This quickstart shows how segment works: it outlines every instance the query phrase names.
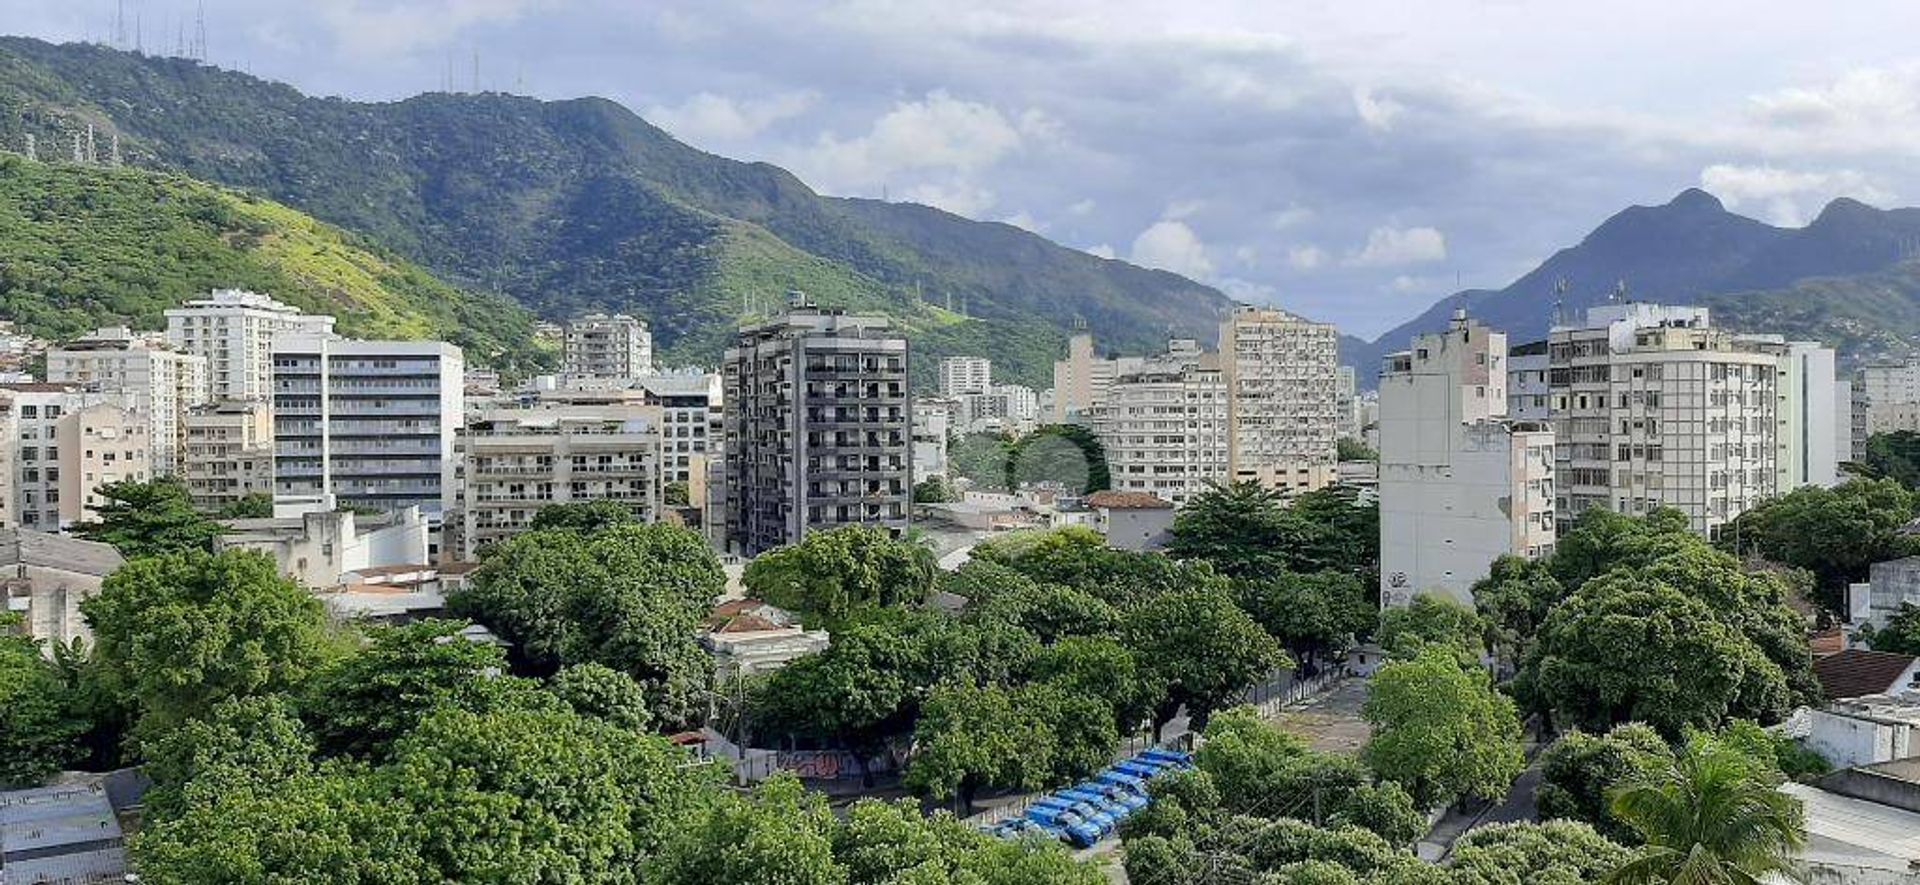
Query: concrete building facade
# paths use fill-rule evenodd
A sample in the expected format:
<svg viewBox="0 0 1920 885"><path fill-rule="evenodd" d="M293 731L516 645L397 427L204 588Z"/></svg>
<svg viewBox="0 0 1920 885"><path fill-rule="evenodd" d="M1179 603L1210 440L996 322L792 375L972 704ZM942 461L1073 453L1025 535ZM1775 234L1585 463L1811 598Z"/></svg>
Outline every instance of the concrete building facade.
<svg viewBox="0 0 1920 885"><path fill-rule="evenodd" d="M331 335L336 321L332 316L308 314L261 293L221 288L166 312L168 343L176 350L206 359L209 396L216 400L272 400L272 352L274 339L281 334Z"/></svg>
<svg viewBox="0 0 1920 885"><path fill-rule="evenodd" d="M461 511L465 522L460 534L464 558L474 560L482 549L524 532L540 509L548 505L606 500L621 503L642 523L657 520L662 504L661 407L630 404L626 406L581 406L486 410L467 423L462 439L466 459Z"/></svg>
<svg viewBox="0 0 1920 885"><path fill-rule="evenodd" d="M1486 576L1492 561L1503 554L1537 558L1552 552L1555 540L1553 431L1543 422L1510 420L1506 336L1456 314L1448 332L1415 336L1410 350L1386 356L1380 378L1380 465L1378 488L1381 516L1381 597L1384 605L1405 605L1418 593L1436 593L1471 606L1473 583Z"/></svg>
<svg viewBox="0 0 1920 885"><path fill-rule="evenodd" d="M1779 361L1777 355L1710 326L1707 309L1630 303L1592 307L1583 326L1555 326L1549 337L1550 382L1556 445L1556 508L1562 531L1587 508L1600 507L1633 516L1664 505L1682 510L1695 531L1707 535L1779 490Z"/></svg>
<svg viewBox="0 0 1920 885"><path fill-rule="evenodd" d="M276 509L291 512L338 503L391 511L416 506L433 522L458 504L454 441L464 418L463 357L458 346L432 341L368 341L290 334L276 339L273 354Z"/></svg>
<svg viewBox="0 0 1920 885"><path fill-rule="evenodd" d="M991 361L985 357L965 356L944 357L939 364L939 391L942 396L955 397L986 393L992 387Z"/></svg>
<svg viewBox="0 0 1920 885"><path fill-rule="evenodd" d="M1110 387L1104 405L1091 412L1091 423L1105 450L1113 490L1155 496L1178 507L1217 483L1224 483L1228 476L1229 433L1227 387L1217 354L1157 359L1146 368L1118 377Z"/></svg>
<svg viewBox="0 0 1920 885"><path fill-rule="evenodd" d="M741 329L723 362L725 539L729 550L747 556L799 540L806 532L848 524L870 524L903 531L909 522L913 481L907 340L883 318L815 308L797 293L784 317Z"/></svg>
<svg viewBox="0 0 1920 885"><path fill-rule="evenodd" d="M103 401L80 406L63 416L56 429L56 444L61 452L59 517L62 528L97 519L96 509L102 502L98 489L110 483L147 481L156 475L150 460L153 444L146 411L120 403Z"/></svg>
<svg viewBox="0 0 1920 885"><path fill-rule="evenodd" d="M229 399L194 407L185 416L182 477L196 506L216 512L254 494L272 495L274 472L274 428L270 403L263 400Z"/></svg>
<svg viewBox="0 0 1920 885"><path fill-rule="evenodd" d="M1337 332L1331 324L1313 322L1279 309L1239 307L1223 322L1220 335L1221 367L1228 390L1229 470L1232 478L1261 480L1292 472L1299 467L1334 466L1338 431Z"/></svg>
<svg viewBox="0 0 1920 885"><path fill-rule="evenodd" d="M81 385L104 392L123 392L135 396L135 407L145 413L151 429L149 467L155 475L178 472L185 410L208 400L207 358L175 351L150 338L136 334L126 327L107 327L47 352L47 380L52 383Z"/></svg>
<svg viewBox="0 0 1920 885"><path fill-rule="evenodd" d="M578 378L631 379L643 377L654 372L652 334L645 321L629 315L595 313L570 321L565 329L563 370L567 375Z"/></svg>

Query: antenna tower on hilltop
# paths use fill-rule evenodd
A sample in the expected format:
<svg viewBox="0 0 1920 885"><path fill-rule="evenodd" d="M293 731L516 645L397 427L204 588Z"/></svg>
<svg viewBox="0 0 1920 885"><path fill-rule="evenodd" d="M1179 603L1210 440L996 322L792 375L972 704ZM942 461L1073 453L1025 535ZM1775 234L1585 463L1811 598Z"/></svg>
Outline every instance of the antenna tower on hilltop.
<svg viewBox="0 0 1920 885"><path fill-rule="evenodd" d="M196 18L194 44L192 48L193 58L201 62L206 62L208 57L206 24L205 15L205 1L201 0L197 8Z"/></svg>
<svg viewBox="0 0 1920 885"><path fill-rule="evenodd" d="M32 133L25 134L25 155L28 160L37 160L37 149L36 136Z"/></svg>

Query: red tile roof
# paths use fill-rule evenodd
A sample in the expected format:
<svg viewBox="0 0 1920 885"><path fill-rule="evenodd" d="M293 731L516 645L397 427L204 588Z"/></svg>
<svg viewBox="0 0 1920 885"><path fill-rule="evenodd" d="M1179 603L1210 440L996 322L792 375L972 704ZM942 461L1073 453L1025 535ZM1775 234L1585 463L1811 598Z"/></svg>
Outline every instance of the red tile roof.
<svg viewBox="0 0 1920 885"><path fill-rule="evenodd" d="M1094 493L1086 499L1086 505L1093 508L1120 509L1172 509L1173 504L1153 494L1140 492L1121 492L1108 490Z"/></svg>
<svg viewBox="0 0 1920 885"><path fill-rule="evenodd" d="M1844 630L1838 626L1827 630L1813 634L1809 639L1811 652L1816 657L1822 657L1838 653L1846 649L1846 638Z"/></svg>
<svg viewBox="0 0 1920 885"><path fill-rule="evenodd" d="M1859 649L1850 649L1817 659L1813 663L1814 673L1828 699L1843 699L1883 693L1905 687L1894 683L1916 660L1915 656Z"/></svg>

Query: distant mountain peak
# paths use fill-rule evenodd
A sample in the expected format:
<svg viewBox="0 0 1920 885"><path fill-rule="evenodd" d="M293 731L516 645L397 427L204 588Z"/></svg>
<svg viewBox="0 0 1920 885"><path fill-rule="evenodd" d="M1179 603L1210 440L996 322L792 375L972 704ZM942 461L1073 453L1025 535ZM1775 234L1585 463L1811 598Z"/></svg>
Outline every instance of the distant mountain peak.
<svg viewBox="0 0 1920 885"><path fill-rule="evenodd" d="M1666 204L1667 208L1692 212L1707 212L1722 213L1727 211L1721 200L1707 191L1697 187L1690 187L1682 191Z"/></svg>
<svg viewBox="0 0 1920 885"><path fill-rule="evenodd" d="M1878 216L1883 211L1854 198L1842 196L1831 200L1808 226L1816 227L1847 220Z"/></svg>

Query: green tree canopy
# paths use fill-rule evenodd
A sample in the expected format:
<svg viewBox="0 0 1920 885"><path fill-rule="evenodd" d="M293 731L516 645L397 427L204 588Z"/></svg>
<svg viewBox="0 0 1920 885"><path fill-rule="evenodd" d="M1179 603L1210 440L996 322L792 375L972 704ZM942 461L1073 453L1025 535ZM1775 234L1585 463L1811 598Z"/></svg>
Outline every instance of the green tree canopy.
<svg viewBox="0 0 1920 885"><path fill-rule="evenodd" d="M1054 424L1043 426L1013 442L1006 455L1007 470L1015 488L1032 484L1053 483L1061 485L1071 494L1086 494L1111 488L1111 479L1103 445L1089 428L1072 424Z"/></svg>
<svg viewBox="0 0 1920 885"><path fill-rule="evenodd" d="M704 885L723 882L744 885L848 885L848 870L834 858L835 820L823 796L806 791L795 778L780 777L761 785L748 798L728 798L714 804L667 845L666 851L648 868L646 881L663 885Z"/></svg>
<svg viewBox="0 0 1920 885"><path fill-rule="evenodd" d="M948 451L950 470L956 476L970 480L975 488L999 491L1009 490L1013 487L1010 470L1010 458L1013 442L1007 435L995 433L978 433L951 437Z"/></svg>
<svg viewBox="0 0 1920 885"><path fill-rule="evenodd" d="M655 720L671 724L688 722L697 711L699 695L711 678L712 659L696 642L696 633L724 589L725 579L716 555L698 534L677 526L618 524L589 534L555 530L526 532L492 549L464 588L448 595L449 613L480 622L511 643L523 671L543 676L566 664L598 662L630 675L645 687Z"/></svg>
<svg viewBox="0 0 1920 885"><path fill-rule="evenodd" d="M1017 627L1032 634L1042 642L1050 644L1069 637L1109 634L1117 627L1119 616L1118 610L1100 598L1076 588L1023 581L995 594L986 601L969 609L970 615L977 620L998 622Z"/></svg>
<svg viewBox="0 0 1920 885"><path fill-rule="evenodd" d="M939 686L927 700L915 729L915 751L904 778L905 786L934 800L956 799L963 813L970 813L975 795L984 788L1035 790L1047 785L1054 768L1053 756L1057 748L1051 728L1018 692L996 687L982 688L964 684Z"/></svg>
<svg viewBox="0 0 1920 885"><path fill-rule="evenodd" d="M381 759L394 741L409 733L430 713L444 704L483 710L514 689L505 674L505 654L495 645L470 642L458 635L464 622L425 619L405 626L372 628L367 645L319 670L303 689L301 707L324 753Z"/></svg>
<svg viewBox="0 0 1920 885"><path fill-rule="evenodd" d="M217 554L189 551L131 560L104 580L100 593L80 605L96 637L95 658L109 679L135 698L149 736L203 714L224 699L292 690L317 670L333 652L323 607L308 591L280 575L272 559L258 552L236 550Z"/></svg>
<svg viewBox="0 0 1920 885"><path fill-rule="evenodd" d="M1454 844L1449 867L1455 885L1582 885L1600 882L1629 859L1630 852L1582 823L1570 821L1552 821L1541 823L1503 823L1472 830Z"/></svg>
<svg viewBox="0 0 1920 885"><path fill-rule="evenodd" d="M1468 797L1491 800L1502 798L1525 765L1518 718L1512 701L1492 689L1487 673L1477 668L1464 669L1450 649L1430 646L1412 660L1391 661L1374 674L1363 713L1374 732L1363 753L1368 765L1383 778L1398 782L1421 804Z"/></svg>
<svg viewBox="0 0 1920 885"><path fill-rule="evenodd" d="M912 492L913 503L945 503L960 500L960 494L944 476L930 476L914 484Z"/></svg>
<svg viewBox="0 0 1920 885"><path fill-rule="evenodd" d="M218 520L268 518L273 517L273 495L267 492L252 492L223 507L217 514Z"/></svg>
<svg viewBox="0 0 1920 885"><path fill-rule="evenodd" d="M1504 554L1493 561L1488 576L1472 586L1473 606L1483 622L1486 647L1509 667L1517 667L1523 661L1550 609L1567 594L1545 562Z"/></svg>
<svg viewBox="0 0 1920 885"><path fill-rule="evenodd" d="M18 618L0 612L0 788L34 786L47 777L84 757L79 741L88 723L71 709L69 690L56 667L43 656L40 644L29 637L12 633Z"/></svg>
<svg viewBox="0 0 1920 885"><path fill-rule="evenodd" d="M1103 636L1069 636L1036 652L1027 672L1033 681L1046 683L1068 692L1102 698L1113 711L1116 723L1122 733L1131 733L1150 719L1166 690L1125 645L1112 638Z"/></svg>
<svg viewBox="0 0 1920 885"><path fill-rule="evenodd" d="M1672 751L1658 733L1643 724L1629 723L1617 726L1604 735L1592 735L1575 729L1561 736L1544 754L1542 780L1535 797L1542 820L1565 819L1586 823L1615 842L1638 842L1632 830L1611 814L1608 795L1613 788L1628 779L1672 762Z"/></svg>
<svg viewBox="0 0 1920 885"><path fill-rule="evenodd" d="M644 687L625 673L595 662L589 662L564 667L549 681L548 689L577 714L600 720L624 729L639 732L645 731L653 720Z"/></svg>
<svg viewBox="0 0 1920 885"><path fill-rule="evenodd" d="M1360 440L1349 437L1341 437L1336 442L1337 459L1342 462L1369 462L1378 461L1379 457L1378 453Z"/></svg>
<svg viewBox="0 0 1920 885"><path fill-rule="evenodd" d="M93 508L98 519L73 526L74 533L86 539L113 545L128 559L187 551L210 552L213 540L222 532L222 526L195 508L185 484L175 477L163 476L147 481L127 480L103 484L95 490L101 501Z"/></svg>
<svg viewBox="0 0 1920 885"><path fill-rule="evenodd" d="M1372 633L1381 618L1371 589L1354 575L1338 572L1307 574L1282 572L1244 579L1235 583L1235 597L1238 604L1299 661L1338 656L1357 637Z"/></svg>
<svg viewBox="0 0 1920 885"><path fill-rule="evenodd" d="M1806 844L1804 813L1797 798L1778 791L1772 773L1738 750L1706 735L1693 738L1669 763L1628 780L1613 792L1610 802L1614 815L1631 827L1645 844L1607 880L1635 885L1639 883L1760 882L1776 874L1794 875L1797 852Z"/></svg>
<svg viewBox="0 0 1920 885"><path fill-rule="evenodd" d="M1426 821L1404 789L1393 783L1374 784L1372 774L1353 756L1312 751L1303 740L1262 719L1251 707L1240 707L1220 712L1207 724L1204 743L1196 755L1196 765L1216 787L1218 807L1226 813L1264 817L1293 816L1327 826L1360 826L1398 845L1407 845L1426 832ZM1198 810L1190 797L1185 803L1189 812Z"/></svg>
<svg viewBox="0 0 1920 885"><path fill-rule="evenodd" d="M1250 686L1291 662L1276 641L1223 593L1211 591L1189 591L1167 594L1147 602L1125 615L1122 627L1123 640L1154 681L1165 686L1166 696L1155 716L1156 727L1169 719L1183 705L1196 728L1204 728L1211 712L1229 704Z"/></svg>
<svg viewBox="0 0 1920 885"><path fill-rule="evenodd" d="M607 500L594 500L546 505L535 513L528 526L529 531L559 530L591 535L608 528L638 522L630 508L619 501Z"/></svg>
<svg viewBox="0 0 1920 885"><path fill-rule="evenodd" d="M974 561L1009 568L1037 582L1072 587L1099 598L1124 610L1167 593L1206 590L1225 592L1231 586L1205 562L1180 562L1160 554L1119 550L1108 547L1103 537L1090 529L1076 526L1046 531L1021 532L999 537L976 546L971 554Z"/></svg>
<svg viewBox="0 0 1920 885"><path fill-rule="evenodd" d="M1864 468L1871 476L1888 478L1901 483L1909 489L1920 490L1920 434L1908 431L1872 434L1867 441Z"/></svg>
<svg viewBox="0 0 1920 885"><path fill-rule="evenodd" d="M1363 499L1353 488L1336 485L1302 494L1286 505L1276 493L1253 481L1240 481L1197 495L1176 517L1168 553L1176 558L1208 561L1224 574L1239 577L1262 577L1282 570L1303 573L1337 571L1367 580L1377 572L1379 559L1379 514L1377 501Z"/></svg>
<svg viewBox="0 0 1920 885"><path fill-rule="evenodd" d="M778 606L836 624L863 606L916 606L931 592L937 570L933 551L909 540L894 538L882 527L850 525L829 530L809 533L801 542L762 553L748 565L741 581L750 594Z"/></svg>
<svg viewBox="0 0 1920 885"><path fill-rule="evenodd" d="M1482 655L1485 623L1473 608L1440 594L1419 593L1405 606L1389 607L1381 614L1377 640L1390 655L1410 660L1429 647L1444 648L1468 665L1476 664Z"/></svg>
<svg viewBox="0 0 1920 885"><path fill-rule="evenodd" d="M1920 655L1920 606L1904 602L1883 628L1872 629L1870 625L1864 625L1861 631L1871 650L1903 654Z"/></svg>
<svg viewBox="0 0 1920 885"><path fill-rule="evenodd" d="M1833 611L1843 610L1846 585L1867 579L1869 565L1920 552L1920 543L1900 531L1920 511L1920 495L1893 479L1868 480L1856 478L1836 487L1805 486L1751 508L1721 530L1719 545L1737 555L1754 551L1772 561L1807 570L1815 576L1821 604Z"/></svg>

